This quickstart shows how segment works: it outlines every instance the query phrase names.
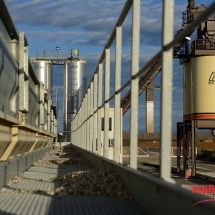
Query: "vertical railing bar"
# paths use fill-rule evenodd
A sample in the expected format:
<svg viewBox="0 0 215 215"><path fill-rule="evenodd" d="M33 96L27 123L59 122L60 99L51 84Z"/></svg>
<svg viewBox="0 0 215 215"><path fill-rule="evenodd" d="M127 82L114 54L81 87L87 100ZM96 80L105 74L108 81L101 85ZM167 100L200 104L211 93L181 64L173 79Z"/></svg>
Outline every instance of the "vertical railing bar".
<svg viewBox="0 0 215 215"><path fill-rule="evenodd" d="M84 124L85 118L86 109L85 102L85 98L83 98L83 108L82 106L83 110L83 116L82 121L83 131L83 135L82 133L83 137L83 149L85 149L86 141L86 135L85 122Z"/></svg>
<svg viewBox="0 0 215 215"><path fill-rule="evenodd" d="M87 119L88 117L87 122L87 150L90 150L90 145L89 147L90 143L90 119L88 118L90 114L90 88L88 88L87 93L87 108L88 106L87 111Z"/></svg>
<svg viewBox="0 0 215 215"><path fill-rule="evenodd" d="M82 119L83 109L81 105L80 110L80 114L79 119L80 117L79 125L80 129L78 129L79 133L78 132L79 140L80 143L78 144L82 147L80 148L83 148L83 142L84 140L83 135L80 134L82 134L83 132ZM80 139L80 135L81 135L81 137Z"/></svg>
<svg viewBox="0 0 215 215"><path fill-rule="evenodd" d="M87 124L86 120L84 124L85 128L85 151L87 148ZM87 103L87 98L85 93L85 113L84 111L85 115L84 120L88 119L87 118L87 108L88 110Z"/></svg>
<svg viewBox="0 0 215 215"><path fill-rule="evenodd" d="M109 157L109 102L105 103L104 120L104 151L103 156L107 158ZM110 49L108 48L106 48L105 53L105 99L106 101L109 97L110 93Z"/></svg>
<svg viewBox="0 0 215 215"><path fill-rule="evenodd" d="M74 134L74 142L77 146L77 130ZM75 130L77 127L77 117L75 120L75 125L74 123Z"/></svg>
<svg viewBox="0 0 215 215"><path fill-rule="evenodd" d="M72 133L71 131L71 140L72 144L75 144L75 138L76 132L73 130L75 130L75 124L76 120L75 118L72 122L71 127L73 129L70 129L74 131Z"/></svg>
<svg viewBox="0 0 215 215"><path fill-rule="evenodd" d="M98 96L98 106L101 106L102 104L102 88L103 72L103 64L101 63L99 64L98 73L98 90L97 88L98 92L97 94ZM97 152L100 156L101 154L101 122L102 114L101 116L102 110L100 109L98 110L97 121Z"/></svg>
<svg viewBox="0 0 215 215"><path fill-rule="evenodd" d="M130 122L130 167L134 169L137 169L137 157L138 137L138 105L139 81L138 77L131 81L131 101ZM137 0L133 1L133 10L132 31L132 63L131 74L132 76L138 72L139 68L139 58L140 28L140 0Z"/></svg>
<svg viewBox="0 0 215 215"><path fill-rule="evenodd" d="M172 130L172 85L173 59L172 57L173 49L171 48L167 50L163 48L162 59L162 86L161 88L162 92L161 99L161 143L160 164L161 166L160 171L160 175L163 180L170 182L175 182L171 177L171 152ZM163 9L163 47L168 44L173 40L174 20L174 0L164 0Z"/></svg>
<svg viewBox="0 0 215 215"><path fill-rule="evenodd" d="M84 124L85 116L85 111L83 110L86 110L85 103L85 97L83 98L82 107L83 111L82 120L83 134L82 132L83 138L83 149L85 149L85 138L86 140L85 131L85 122Z"/></svg>
<svg viewBox="0 0 215 215"><path fill-rule="evenodd" d="M120 96L121 94L120 93L115 95L115 100L114 119L114 162L115 160L118 164L121 160L120 150L121 142L121 120L122 120L120 108ZM116 50L115 77L115 91L116 91L120 88L121 84L121 66L122 40L122 28L121 26L116 28Z"/></svg>
<svg viewBox="0 0 215 215"><path fill-rule="evenodd" d="M93 94L94 100L94 106L93 111L95 111L96 110L98 106L97 101L97 86L98 82L97 80L98 76L96 72L94 75L94 96ZM95 113L93 119L94 117L94 133L93 137L94 135L93 148L93 152L96 152L97 135L97 114L99 113Z"/></svg>
<svg viewBox="0 0 215 215"><path fill-rule="evenodd" d="M71 132L71 140L72 144L75 144L75 138L74 140L75 134L74 130L73 132ZM72 128L74 129L75 121L74 119L72 122Z"/></svg>
<svg viewBox="0 0 215 215"><path fill-rule="evenodd" d="M82 101L81 110L81 118L80 122L81 128L80 134L82 138L81 139L81 145L83 149L84 147L84 127L83 123L84 119L84 105Z"/></svg>
<svg viewBox="0 0 215 215"><path fill-rule="evenodd" d="M93 116L93 82L91 82L90 87L90 116L91 114L90 121L90 151L94 150L93 149L93 142L94 136L93 138L94 130L94 122L92 114Z"/></svg>
<svg viewBox="0 0 215 215"><path fill-rule="evenodd" d="M80 130L82 129L79 128L81 124L81 109L78 113L78 126L79 130L78 128L77 133L79 137L78 143L80 146L82 139L83 138L80 138L79 134L80 136Z"/></svg>
<svg viewBox="0 0 215 215"><path fill-rule="evenodd" d="M79 129L77 131L78 137L80 133L80 113L81 115L80 111L77 113L78 115L77 119L78 117L78 127ZM80 145L81 139L80 141L80 137L77 143L79 144L77 145Z"/></svg>
<svg viewBox="0 0 215 215"><path fill-rule="evenodd" d="M77 122L77 128L79 128L80 122L80 112L78 113ZM78 141L77 139L76 141L79 146L80 142L80 137ZM77 136L79 136L79 130L81 129L78 129L76 133L77 133ZM77 114L77 113L76 112L76 114Z"/></svg>

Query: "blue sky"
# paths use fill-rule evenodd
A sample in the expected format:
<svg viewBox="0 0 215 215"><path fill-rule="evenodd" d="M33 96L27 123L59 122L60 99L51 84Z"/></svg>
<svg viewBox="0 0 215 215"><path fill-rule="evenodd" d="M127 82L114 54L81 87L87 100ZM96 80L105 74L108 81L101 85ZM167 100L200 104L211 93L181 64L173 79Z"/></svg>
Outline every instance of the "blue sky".
<svg viewBox="0 0 215 215"><path fill-rule="evenodd" d="M29 57L35 57L36 50L51 49L55 50L55 47L60 47L61 50L65 49L69 50L73 48L79 48L81 57L86 60L88 67L88 75L90 80L107 40L115 25L117 19L126 1L126 0L42 0L5 0L5 1L12 16L17 30L25 32L29 45ZM140 67L161 48L161 32L162 0L141 0L141 39L140 62ZM182 87L183 83L182 70L178 60L174 60L174 80L173 103L173 129L175 130L175 123L182 120L183 110L183 91ZM125 82L130 73L128 69L130 65L126 59L130 59L130 42L131 38L130 27L131 20L127 18L123 27L123 73L126 74L121 82ZM63 68L59 66L54 66L54 86L59 88L59 99L61 104L60 111L60 116L62 119L63 89ZM182 12L186 10L187 4L187 0L175 0L175 32L181 28L182 18ZM159 129L159 118L160 98L159 100L160 89L155 89L155 118L156 130ZM140 130L145 129L144 125L145 107L145 95L143 94L139 100L140 106ZM196 5L205 4L207 7L214 0L196 0ZM155 81L156 84L160 84L159 76ZM128 118L124 117L125 124L128 124ZM62 126L58 129L62 130Z"/></svg>

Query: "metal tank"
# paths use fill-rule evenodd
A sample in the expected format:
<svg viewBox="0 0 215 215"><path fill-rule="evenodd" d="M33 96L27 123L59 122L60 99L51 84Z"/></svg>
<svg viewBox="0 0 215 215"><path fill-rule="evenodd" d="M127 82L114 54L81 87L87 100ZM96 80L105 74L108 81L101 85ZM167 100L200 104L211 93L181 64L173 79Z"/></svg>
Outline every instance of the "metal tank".
<svg viewBox="0 0 215 215"><path fill-rule="evenodd" d="M192 58L191 60L192 76L192 119L196 120L209 119L215 119L215 65L215 56L199 56L201 57Z"/></svg>
<svg viewBox="0 0 215 215"><path fill-rule="evenodd" d="M76 114L80 106L87 87L87 68L86 63L84 60L77 58L71 60L65 61L64 68L64 137L68 140L66 141L71 141L71 120Z"/></svg>
<svg viewBox="0 0 215 215"><path fill-rule="evenodd" d="M191 66L190 62L187 62L183 64L183 84L184 90L183 99L184 103L183 101L184 106L183 111L183 116L185 121L190 120L191 120L191 69L190 65Z"/></svg>
<svg viewBox="0 0 215 215"><path fill-rule="evenodd" d="M44 88L47 94L47 98L48 100L51 99L52 85L52 65L51 61L47 60L39 61L41 60L34 60L33 62L32 60L33 67L39 81L40 81L44 84Z"/></svg>

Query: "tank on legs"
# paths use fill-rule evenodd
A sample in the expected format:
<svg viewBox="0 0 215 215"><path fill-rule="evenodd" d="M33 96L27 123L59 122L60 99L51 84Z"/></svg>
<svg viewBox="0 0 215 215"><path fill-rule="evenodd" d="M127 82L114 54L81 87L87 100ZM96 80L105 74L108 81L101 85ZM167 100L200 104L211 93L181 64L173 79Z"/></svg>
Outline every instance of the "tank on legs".
<svg viewBox="0 0 215 215"><path fill-rule="evenodd" d="M73 59L65 62L64 67L64 136L66 137L67 141L71 141L71 121L77 112L80 106L87 87L87 66L85 61L81 59Z"/></svg>

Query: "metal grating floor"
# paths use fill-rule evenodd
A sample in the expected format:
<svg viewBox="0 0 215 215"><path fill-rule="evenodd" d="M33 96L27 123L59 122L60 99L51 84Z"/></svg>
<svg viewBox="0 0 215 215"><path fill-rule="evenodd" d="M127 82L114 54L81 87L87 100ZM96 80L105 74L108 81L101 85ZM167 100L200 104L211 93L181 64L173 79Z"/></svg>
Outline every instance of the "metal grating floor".
<svg viewBox="0 0 215 215"><path fill-rule="evenodd" d="M69 173L92 169L96 169L92 166L88 165L66 165L48 164L45 162L59 159L60 156L53 156L47 155L38 163L36 163L23 174L21 179L14 181L0 190L0 215L3 214L37 215L44 215L48 214L52 215L59 214L61 215L66 214L79 215L83 214L90 215L124 215L147 214L130 201L127 201L118 197L106 196L92 196L76 195L60 194L56 195L54 194L48 195L42 191L53 190L56 186L55 178ZM84 160L80 157L73 156L71 155L62 155L61 158L67 158L80 161ZM53 150L50 155L60 152L61 151Z"/></svg>
<svg viewBox="0 0 215 215"><path fill-rule="evenodd" d="M134 206L125 202L119 198L115 197L109 197L103 196L99 197L93 196L53 196L53 197L35 194L17 194L5 193L3 199L1 194L1 200L0 207L1 209L0 214L20 214L24 215L37 214L55 214L66 215L70 214L81 215L81 214L98 215L133 215L144 214Z"/></svg>

